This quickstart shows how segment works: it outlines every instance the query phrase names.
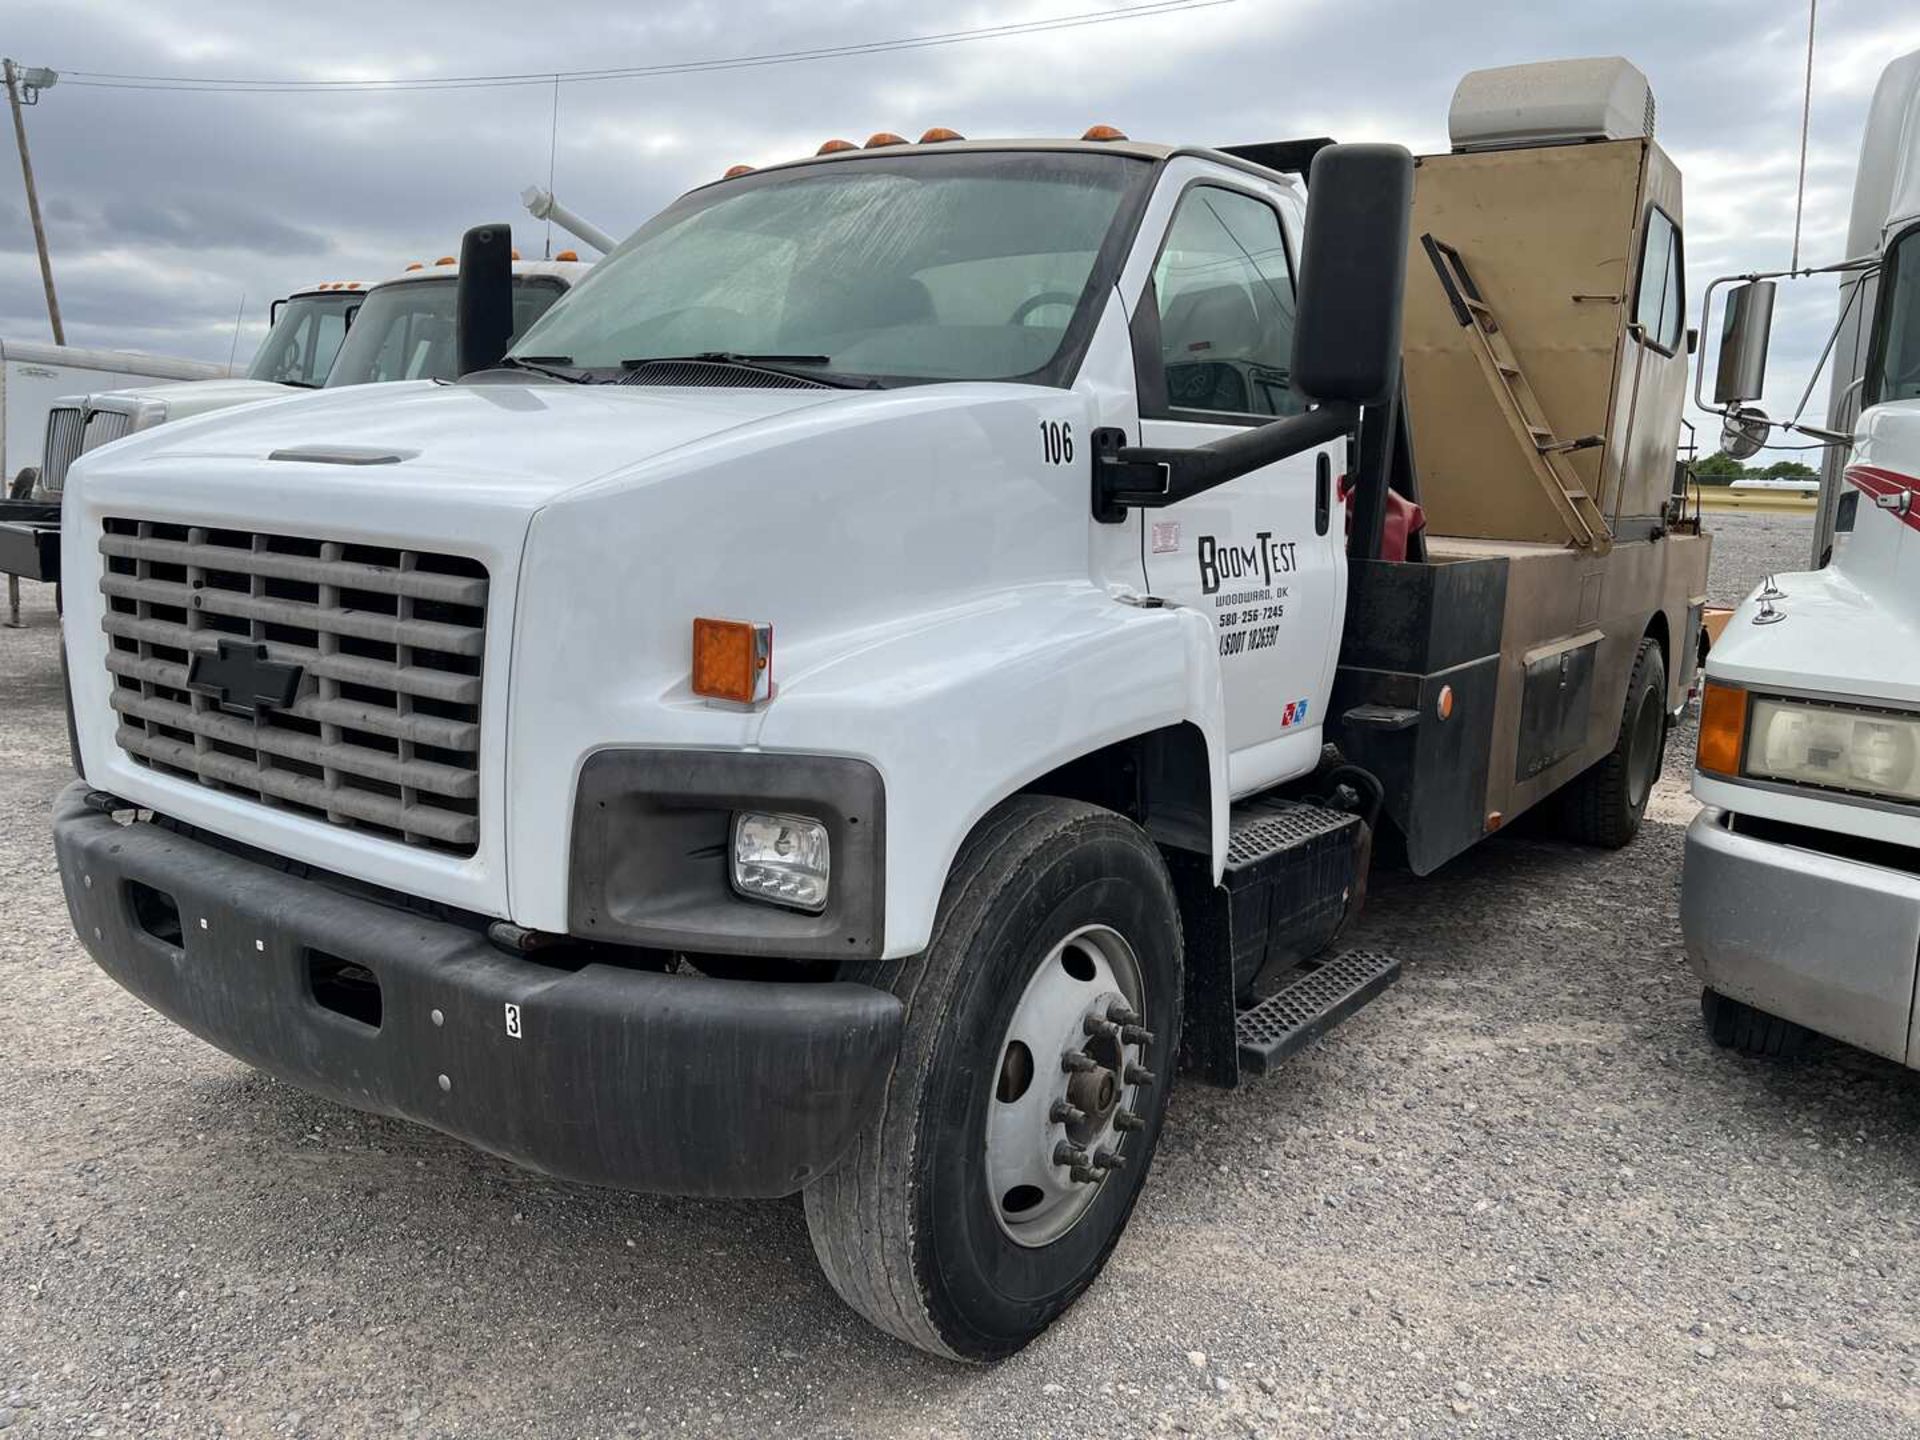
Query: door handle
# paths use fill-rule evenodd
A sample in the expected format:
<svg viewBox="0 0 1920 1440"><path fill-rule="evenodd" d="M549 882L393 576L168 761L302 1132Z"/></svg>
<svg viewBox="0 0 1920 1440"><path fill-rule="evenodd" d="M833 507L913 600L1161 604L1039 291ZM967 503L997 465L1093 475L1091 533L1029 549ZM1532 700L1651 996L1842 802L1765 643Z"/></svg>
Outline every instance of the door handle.
<svg viewBox="0 0 1920 1440"><path fill-rule="evenodd" d="M1330 457L1324 450L1316 455L1315 484L1315 533L1319 536L1326 536L1330 527L1332 488L1332 471Z"/></svg>

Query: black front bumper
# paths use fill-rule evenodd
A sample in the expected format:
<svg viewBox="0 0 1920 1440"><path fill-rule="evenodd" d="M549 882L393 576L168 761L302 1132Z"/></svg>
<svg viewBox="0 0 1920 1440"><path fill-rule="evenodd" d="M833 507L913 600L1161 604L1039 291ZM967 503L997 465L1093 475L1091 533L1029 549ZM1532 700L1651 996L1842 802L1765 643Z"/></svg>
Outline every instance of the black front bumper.
<svg viewBox="0 0 1920 1440"><path fill-rule="evenodd" d="M63 883L76 930L102 969L151 1007L232 1055L303 1088L360 1109L417 1121L516 1162L564 1178L636 1190L715 1196L774 1196L795 1192L834 1164L876 1110L898 1046L903 1009L895 996L860 984L725 981L593 965L570 972L504 953L477 930L399 909L146 822L126 826L87 804L85 782L74 783L55 803L54 834ZM328 1007L315 992L343 963L371 972L378 994L377 1026ZM177 908L180 939L173 944L168 909L153 891Z"/></svg>

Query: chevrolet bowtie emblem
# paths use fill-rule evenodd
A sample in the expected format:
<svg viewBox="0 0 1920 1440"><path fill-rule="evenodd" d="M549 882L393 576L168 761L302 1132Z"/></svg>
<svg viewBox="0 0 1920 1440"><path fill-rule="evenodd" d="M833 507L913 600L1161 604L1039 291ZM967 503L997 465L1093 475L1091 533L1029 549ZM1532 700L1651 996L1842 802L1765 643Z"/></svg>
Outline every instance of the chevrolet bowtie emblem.
<svg viewBox="0 0 1920 1440"><path fill-rule="evenodd" d="M188 672L188 688L215 698L222 710L257 718L264 710L289 708L297 697L303 672L301 666L269 660L265 644L232 638L220 638L215 652L197 651L192 655Z"/></svg>

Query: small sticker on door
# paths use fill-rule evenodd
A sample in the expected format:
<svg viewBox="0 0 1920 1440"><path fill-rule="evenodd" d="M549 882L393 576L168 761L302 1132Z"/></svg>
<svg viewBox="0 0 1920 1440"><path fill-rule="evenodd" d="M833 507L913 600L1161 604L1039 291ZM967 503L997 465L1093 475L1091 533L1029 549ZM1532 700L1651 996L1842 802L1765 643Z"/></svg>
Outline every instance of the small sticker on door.
<svg viewBox="0 0 1920 1440"><path fill-rule="evenodd" d="M512 1003L506 1003L504 1007L506 1032L511 1038L517 1039L522 1038L522 1026L520 1005Z"/></svg>
<svg viewBox="0 0 1920 1440"><path fill-rule="evenodd" d="M1181 529L1179 521L1163 521L1152 524L1151 543L1151 551L1155 554L1173 553L1179 550Z"/></svg>

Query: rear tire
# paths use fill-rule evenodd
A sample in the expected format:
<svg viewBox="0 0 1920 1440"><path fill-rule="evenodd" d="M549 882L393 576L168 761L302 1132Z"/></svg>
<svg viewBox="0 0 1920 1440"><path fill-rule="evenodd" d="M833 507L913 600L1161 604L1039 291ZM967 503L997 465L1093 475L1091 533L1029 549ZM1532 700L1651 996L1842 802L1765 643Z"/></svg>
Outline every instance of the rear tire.
<svg viewBox="0 0 1920 1440"><path fill-rule="evenodd" d="M1703 1020L1711 1038L1718 1045L1757 1058L1790 1059L1802 1053L1812 1033L1803 1026L1723 995L1709 987L1702 990L1701 1005Z"/></svg>
<svg viewBox="0 0 1920 1440"><path fill-rule="evenodd" d="M991 812L962 846L946 884L928 949L906 960L846 967L844 973L898 994L906 1008L900 1054L878 1117L839 1164L805 1191L805 1211L816 1254L833 1288L871 1323L924 1351L967 1362L996 1359L1024 1346L1067 1309L1099 1272L1131 1213L1157 1143L1179 1044L1182 953L1178 911L1164 862L1143 831L1117 814L1077 801L1019 795ZM1075 1135L1047 1115L1056 1088L1109 1079L1104 1125L1092 1103ZM1117 1032L1086 1039L1087 1017L1103 1016L1119 995L1152 1039L1123 1043ZM1052 1159L1062 1141L1105 1150L1123 1162L1083 1181ZM1117 1044L1094 1073L1066 1073L1060 1053ZM1008 1154L1039 1183L1008 1188ZM1097 939L1114 964L1073 947ZM1051 994L1058 1003L1039 1020L1034 995ZM1137 1081L1122 1078L1143 1059L1156 1073Z"/></svg>
<svg viewBox="0 0 1920 1440"><path fill-rule="evenodd" d="M1560 832L1573 842L1613 849L1625 847L1638 832L1653 788L1662 771L1667 730L1665 708L1666 675L1663 654L1657 640L1641 640L1627 688L1621 724L1612 751L1566 786L1560 796Z"/></svg>

